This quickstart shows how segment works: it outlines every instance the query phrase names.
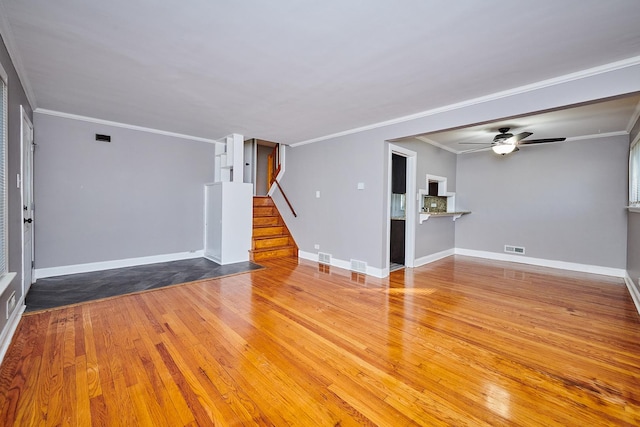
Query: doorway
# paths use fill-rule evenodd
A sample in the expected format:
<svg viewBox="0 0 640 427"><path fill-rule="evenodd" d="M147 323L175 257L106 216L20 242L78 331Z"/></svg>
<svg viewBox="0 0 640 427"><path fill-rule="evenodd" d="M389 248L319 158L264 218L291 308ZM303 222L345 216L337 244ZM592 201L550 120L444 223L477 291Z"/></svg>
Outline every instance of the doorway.
<svg viewBox="0 0 640 427"><path fill-rule="evenodd" d="M388 204L389 208L388 235L388 266L389 272L406 267L414 267L416 206L415 194L416 166L417 153L396 145L390 144L389 157L389 168L388 172L389 180Z"/></svg>
<svg viewBox="0 0 640 427"><path fill-rule="evenodd" d="M34 143L33 138L33 125L26 112L21 105L21 164L20 183L23 218L22 229L22 285L23 295L26 295L30 288L33 281L34 261L34 222L33 183Z"/></svg>
<svg viewBox="0 0 640 427"><path fill-rule="evenodd" d="M249 182L253 183L255 196L264 196L268 195L271 184L279 171L280 163L280 147L278 143L257 139L245 140L245 169L244 182Z"/></svg>

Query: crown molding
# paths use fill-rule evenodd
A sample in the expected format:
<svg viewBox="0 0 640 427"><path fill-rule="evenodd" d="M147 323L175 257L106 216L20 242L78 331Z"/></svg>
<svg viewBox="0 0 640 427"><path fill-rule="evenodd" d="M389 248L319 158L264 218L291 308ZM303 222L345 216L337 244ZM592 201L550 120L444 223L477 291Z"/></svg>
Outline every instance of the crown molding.
<svg viewBox="0 0 640 427"><path fill-rule="evenodd" d="M0 0L0 35L8 52L10 58L23 88L28 101L33 111L37 108L36 98L31 85L24 68L23 62L15 43L13 33L8 20L8 16L4 2Z"/></svg>
<svg viewBox="0 0 640 427"><path fill-rule="evenodd" d="M415 138L421 141L450 152L456 154L460 154L461 152L454 149L445 145L444 145L432 140L425 136L417 136Z"/></svg>
<svg viewBox="0 0 640 427"><path fill-rule="evenodd" d="M397 118L320 137L295 143L289 145L294 147L322 141L396 124L439 114L509 97L550 87L622 69L629 67L640 65L640 56L636 56L631 58L587 69L534 83L480 97L479 97L410 115Z"/></svg>
<svg viewBox="0 0 640 427"><path fill-rule="evenodd" d="M156 134L201 142L212 143L216 143L216 140L183 134L166 131L150 128L134 125L117 122L100 119L84 116L39 108L34 111L35 113L82 121L121 128L138 131Z"/></svg>

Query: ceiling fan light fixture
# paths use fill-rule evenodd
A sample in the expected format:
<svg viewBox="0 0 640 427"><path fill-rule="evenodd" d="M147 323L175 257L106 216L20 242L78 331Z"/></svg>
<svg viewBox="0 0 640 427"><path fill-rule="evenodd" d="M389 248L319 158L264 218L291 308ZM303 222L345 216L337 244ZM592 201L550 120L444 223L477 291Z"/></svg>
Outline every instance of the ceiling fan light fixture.
<svg viewBox="0 0 640 427"><path fill-rule="evenodd" d="M513 144L497 144L499 145L494 145L493 144L492 149L495 153L503 155L508 154L514 151L517 145Z"/></svg>

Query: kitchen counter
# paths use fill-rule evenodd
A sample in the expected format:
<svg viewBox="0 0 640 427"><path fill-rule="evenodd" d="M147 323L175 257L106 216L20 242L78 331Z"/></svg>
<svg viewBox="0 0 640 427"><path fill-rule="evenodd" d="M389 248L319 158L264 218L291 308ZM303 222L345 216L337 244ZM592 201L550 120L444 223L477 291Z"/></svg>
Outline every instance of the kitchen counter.
<svg viewBox="0 0 640 427"><path fill-rule="evenodd" d="M470 214L470 211L458 211L454 212L419 212L419 223L421 224L432 216L435 217L452 217L453 221L459 218L463 215Z"/></svg>

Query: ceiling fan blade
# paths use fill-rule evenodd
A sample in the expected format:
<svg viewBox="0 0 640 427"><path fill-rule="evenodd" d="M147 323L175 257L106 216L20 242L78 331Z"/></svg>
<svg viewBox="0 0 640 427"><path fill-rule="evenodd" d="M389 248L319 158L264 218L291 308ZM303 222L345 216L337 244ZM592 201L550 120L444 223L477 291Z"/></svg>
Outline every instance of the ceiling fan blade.
<svg viewBox="0 0 640 427"><path fill-rule="evenodd" d="M505 140L503 143L508 144L515 144L533 134L530 132L523 132L521 133L513 136Z"/></svg>
<svg viewBox="0 0 640 427"><path fill-rule="evenodd" d="M463 145L485 145L489 146L494 144L491 143L481 142L458 142L458 144Z"/></svg>
<svg viewBox="0 0 640 427"><path fill-rule="evenodd" d="M544 143L559 142L564 141L567 139L565 138L549 138L545 139L540 139L524 141L519 144L539 144Z"/></svg>
<svg viewBox="0 0 640 427"><path fill-rule="evenodd" d="M468 150L462 151L458 154L463 154L477 152L489 149L490 147L491 146L487 146L485 147L481 147Z"/></svg>

